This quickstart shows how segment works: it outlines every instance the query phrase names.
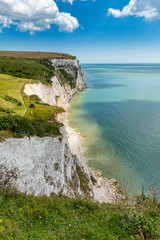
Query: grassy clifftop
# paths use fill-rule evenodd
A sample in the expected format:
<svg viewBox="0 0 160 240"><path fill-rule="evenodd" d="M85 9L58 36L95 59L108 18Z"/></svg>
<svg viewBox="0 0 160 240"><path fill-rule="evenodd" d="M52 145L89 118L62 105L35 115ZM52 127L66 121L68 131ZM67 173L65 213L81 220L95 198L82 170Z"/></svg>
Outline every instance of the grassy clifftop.
<svg viewBox="0 0 160 240"><path fill-rule="evenodd" d="M29 196L16 192L12 193L8 191L0 191L0 239L20 239L25 240L29 239L36 240L48 240L52 239L57 240L113 240L111 239L120 240L129 240L160 239L160 231L159 227L160 223L160 209L159 204L150 199L146 199L142 197L137 199L134 206L128 206L104 204L103 205L80 199L68 199L64 197L39 197Z"/></svg>
<svg viewBox="0 0 160 240"><path fill-rule="evenodd" d="M40 81L45 84L47 84L51 83L51 78L55 75L55 71L54 66L52 66L51 60L50 60L46 58L42 59L32 59L22 58L4 57L0 57L0 74L4 74L16 77L23 78L32 79Z"/></svg>
<svg viewBox="0 0 160 240"><path fill-rule="evenodd" d="M62 108L59 108L42 103L41 99L38 98L38 96L34 96L28 97L23 91L25 84L28 83L41 82L45 84L51 84L51 78L59 73L57 73L49 58L40 58L41 56L46 57L55 57L74 58L69 55L49 53L40 53L40 56L36 58L36 53L10 52L2 52L0 53L6 57L0 57L0 136L1 138L9 136L16 137L28 136L33 135L43 136L56 135L60 135L59 130L60 125L55 119L57 113L64 111ZM28 132L24 130L29 128ZM5 56L9 55L9 57ZM23 119L26 118L27 120Z"/></svg>
<svg viewBox="0 0 160 240"><path fill-rule="evenodd" d="M40 59L44 58L51 59L75 59L75 57L68 54L63 53L51 52L42 52L38 51L36 52L20 51L0 51L0 57L6 57L23 58L29 58Z"/></svg>
<svg viewBox="0 0 160 240"><path fill-rule="evenodd" d="M0 87L1 85L0 92L0 138L2 139L6 137L15 137L19 138L19 137L35 135L43 137L44 136L49 136L60 135L59 128L62 125L56 121L55 117L58 112L65 111L61 108L59 108L42 103L41 99L40 99L35 95L28 97L23 91L24 85L29 82L34 82L34 80L29 80L24 78L20 78L14 77L8 75L0 74Z"/></svg>

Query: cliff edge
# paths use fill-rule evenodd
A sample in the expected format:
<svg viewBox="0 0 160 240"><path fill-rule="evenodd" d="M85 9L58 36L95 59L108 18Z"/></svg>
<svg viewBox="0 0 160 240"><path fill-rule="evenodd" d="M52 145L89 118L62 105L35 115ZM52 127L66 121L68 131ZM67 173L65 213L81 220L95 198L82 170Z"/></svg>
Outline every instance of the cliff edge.
<svg viewBox="0 0 160 240"><path fill-rule="evenodd" d="M77 148L81 148L79 138L76 132L71 128L67 122L67 116L65 111L61 113L57 113L56 118L64 125L60 127L60 136L46 136L42 137L34 136L26 136L23 138L7 138L0 142L0 170L5 176L5 172L10 171L16 172L16 179L13 179L13 183L17 190L28 194L41 195L65 195L69 197L78 197L78 196L90 198L100 202L114 202L121 198L121 194L119 193L114 180L108 180L104 178L97 172L89 170L80 159L81 156L77 154ZM50 83L44 83L41 81L30 82L26 81L23 89L25 99L35 98L40 100L41 104L58 107L63 107L63 109L67 110L69 106L69 102L76 93L82 90L86 87L83 74L79 62L76 58L72 59L66 59L50 59L50 63L54 69L52 78ZM34 111L30 109L29 113L31 118L34 114ZM78 139L77 143L73 145L75 137Z"/></svg>

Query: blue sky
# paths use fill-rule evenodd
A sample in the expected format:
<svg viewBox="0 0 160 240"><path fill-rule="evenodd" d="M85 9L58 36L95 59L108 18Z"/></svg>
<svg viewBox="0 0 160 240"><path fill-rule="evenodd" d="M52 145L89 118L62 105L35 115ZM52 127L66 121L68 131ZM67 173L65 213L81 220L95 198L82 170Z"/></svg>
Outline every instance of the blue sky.
<svg viewBox="0 0 160 240"><path fill-rule="evenodd" d="M159 0L110 0L88 0L86 1L74 0L72 4L58 0L32 0L32 5L30 0L0 0L0 12L0 21L1 25L0 42L1 50L53 51L54 52L64 52L69 53L78 57L82 63L89 62L102 63L141 63L145 62L160 63L160 5Z"/></svg>

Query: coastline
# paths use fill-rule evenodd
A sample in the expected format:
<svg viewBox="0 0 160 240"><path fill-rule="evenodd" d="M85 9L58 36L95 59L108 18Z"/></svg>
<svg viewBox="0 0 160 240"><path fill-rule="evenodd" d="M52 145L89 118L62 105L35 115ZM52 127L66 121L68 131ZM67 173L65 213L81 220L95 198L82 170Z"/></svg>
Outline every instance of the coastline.
<svg viewBox="0 0 160 240"><path fill-rule="evenodd" d="M101 172L97 170L89 168L90 167L86 166L88 170L91 180L92 183L93 201L101 203L111 203L115 204L120 202L125 201L126 197L122 189L118 184L116 180L113 178L108 179L104 177L103 176ZM66 108L66 112L60 113L57 114L57 121L58 121L64 124L66 131L69 144L72 153L75 155L86 165L84 162L84 157L83 150L81 145L81 141L80 137L87 137L82 134L70 124L68 117L69 112L70 108L70 103L68 103L68 107ZM71 99L75 96L76 92L72 97Z"/></svg>

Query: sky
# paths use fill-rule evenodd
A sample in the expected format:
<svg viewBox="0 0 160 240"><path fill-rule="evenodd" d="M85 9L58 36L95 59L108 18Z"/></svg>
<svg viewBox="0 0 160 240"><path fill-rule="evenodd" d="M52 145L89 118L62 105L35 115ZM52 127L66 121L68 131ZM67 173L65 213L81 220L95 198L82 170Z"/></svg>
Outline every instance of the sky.
<svg viewBox="0 0 160 240"><path fill-rule="evenodd" d="M0 50L31 51L63 52L77 56L81 63L160 63L160 0L53 0L0 0Z"/></svg>

